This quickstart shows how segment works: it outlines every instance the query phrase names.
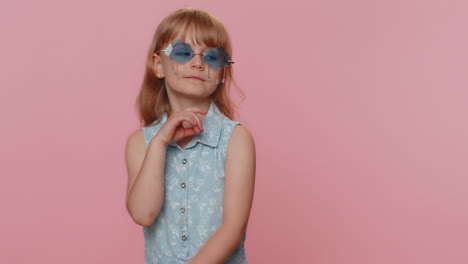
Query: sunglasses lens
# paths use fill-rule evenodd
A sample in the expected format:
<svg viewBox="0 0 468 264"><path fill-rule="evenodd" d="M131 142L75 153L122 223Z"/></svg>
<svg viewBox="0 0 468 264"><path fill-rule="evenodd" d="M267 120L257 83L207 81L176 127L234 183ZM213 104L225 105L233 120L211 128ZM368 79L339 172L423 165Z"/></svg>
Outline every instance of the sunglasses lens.
<svg viewBox="0 0 468 264"><path fill-rule="evenodd" d="M205 61L211 68L216 69L223 68L224 66L224 60L225 54L218 48L214 49L210 49L208 52L204 53L204 59Z"/></svg>
<svg viewBox="0 0 468 264"><path fill-rule="evenodd" d="M189 45L181 42L177 42L173 44L173 48L169 56L175 61L179 63L184 63L190 60L193 56L193 51Z"/></svg>

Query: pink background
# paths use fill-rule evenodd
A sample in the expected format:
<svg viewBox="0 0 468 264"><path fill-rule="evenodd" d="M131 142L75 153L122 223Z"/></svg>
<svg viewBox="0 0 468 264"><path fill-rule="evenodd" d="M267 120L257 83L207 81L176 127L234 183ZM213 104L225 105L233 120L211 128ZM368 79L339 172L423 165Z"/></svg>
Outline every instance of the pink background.
<svg viewBox="0 0 468 264"><path fill-rule="evenodd" d="M0 193L0 263L144 263L142 229L133 222L125 209L124 198L127 178L124 160L125 143L129 134L140 127L133 105L143 74L145 56L155 28L164 16L182 6L208 9L223 21L232 36L237 80L246 96L245 101L234 88L233 95L240 107L238 119L254 134L257 151L256 191L246 241L249 263L391 264L396 263L468 263L468 123L468 41L466 1L370 1L196 1L11 1L0 4L0 110L2 125L0 141L1 174Z"/></svg>

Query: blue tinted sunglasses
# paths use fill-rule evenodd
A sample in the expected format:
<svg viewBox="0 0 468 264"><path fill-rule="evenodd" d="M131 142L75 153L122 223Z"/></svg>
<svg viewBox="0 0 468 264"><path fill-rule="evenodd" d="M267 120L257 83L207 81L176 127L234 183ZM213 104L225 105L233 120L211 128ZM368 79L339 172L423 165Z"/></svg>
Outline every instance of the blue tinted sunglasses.
<svg viewBox="0 0 468 264"><path fill-rule="evenodd" d="M173 60L177 62L182 64L187 62L191 60L195 55L201 55L204 62L205 62L213 69L219 69L234 63L231 59L227 51L222 47L212 48L208 49L205 53L200 54L196 54L193 50L189 44L185 43L180 39L179 39L168 45L165 49L161 50Z"/></svg>

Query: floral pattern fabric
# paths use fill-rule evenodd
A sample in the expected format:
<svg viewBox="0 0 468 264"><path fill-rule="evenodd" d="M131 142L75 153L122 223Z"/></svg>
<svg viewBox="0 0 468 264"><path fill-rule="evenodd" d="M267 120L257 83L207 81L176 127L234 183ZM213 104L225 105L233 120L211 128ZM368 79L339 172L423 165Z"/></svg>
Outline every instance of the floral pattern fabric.
<svg viewBox="0 0 468 264"><path fill-rule="evenodd" d="M143 227L145 243L145 264L180 264L187 263L200 249L222 223L222 217L224 190L224 166L228 142L234 127L241 123L230 119L221 113L212 101L203 122L204 131L194 136L189 144L182 148L175 142L167 144L165 170L164 201L159 214L151 226ZM245 248L246 233L241 242L224 263L229 264L247 264ZM147 146L151 140L168 118L165 112L159 121L157 120L150 125L142 128Z"/></svg>

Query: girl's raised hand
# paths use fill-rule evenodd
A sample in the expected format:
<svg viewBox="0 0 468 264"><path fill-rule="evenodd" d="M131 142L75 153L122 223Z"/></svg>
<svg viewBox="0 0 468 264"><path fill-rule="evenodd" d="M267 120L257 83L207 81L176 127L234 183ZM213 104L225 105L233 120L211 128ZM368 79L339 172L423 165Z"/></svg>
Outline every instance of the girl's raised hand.
<svg viewBox="0 0 468 264"><path fill-rule="evenodd" d="M171 114L155 136L158 139L167 144L174 141L178 141L183 138L201 133L204 130L201 121L197 115L198 114L206 115L208 113L199 108L195 107L190 107L181 112Z"/></svg>

